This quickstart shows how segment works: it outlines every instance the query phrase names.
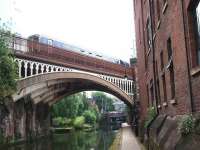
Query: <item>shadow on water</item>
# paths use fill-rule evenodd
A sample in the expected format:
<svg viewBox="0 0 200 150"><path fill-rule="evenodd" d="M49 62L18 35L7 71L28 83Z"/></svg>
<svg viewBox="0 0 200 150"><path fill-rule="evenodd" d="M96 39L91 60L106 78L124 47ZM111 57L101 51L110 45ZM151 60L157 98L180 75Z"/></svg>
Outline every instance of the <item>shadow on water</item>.
<svg viewBox="0 0 200 150"><path fill-rule="evenodd" d="M87 132L81 131L72 131L68 133L64 134L55 134L50 138L44 138L40 140L38 140L32 143L23 144L7 148L3 150L108 150L113 141L117 131L113 131L109 130L105 131L101 130L98 131Z"/></svg>

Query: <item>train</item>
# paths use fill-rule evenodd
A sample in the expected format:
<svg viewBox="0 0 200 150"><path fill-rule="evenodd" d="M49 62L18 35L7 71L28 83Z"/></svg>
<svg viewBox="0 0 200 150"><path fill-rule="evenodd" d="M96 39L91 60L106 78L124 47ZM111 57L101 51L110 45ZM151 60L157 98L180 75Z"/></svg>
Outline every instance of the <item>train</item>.
<svg viewBox="0 0 200 150"><path fill-rule="evenodd" d="M61 41L50 38L49 37L38 34L35 34L30 36L29 35L28 40L41 43L44 44L54 47L77 53L91 57L98 58L96 59L101 59L107 61L117 64L119 64L125 67L129 67L130 66L129 63L126 62L120 59L113 58L111 57L105 56L94 51L91 51L86 49L80 48L76 46L69 44L64 43L66 42L61 42Z"/></svg>

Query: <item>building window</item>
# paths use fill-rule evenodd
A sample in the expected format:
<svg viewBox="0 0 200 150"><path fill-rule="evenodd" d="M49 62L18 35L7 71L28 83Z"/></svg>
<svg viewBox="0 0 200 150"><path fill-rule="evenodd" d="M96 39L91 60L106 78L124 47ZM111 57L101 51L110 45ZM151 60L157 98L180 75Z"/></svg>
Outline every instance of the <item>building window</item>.
<svg viewBox="0 0 200 150"><path fill-rule="evenodd" d="M139 42L141 45L141 36L142 38L141 33L141 27L140 18L138 22L139 22Z"/></svg>
<svg viewBox="0 0 200 150"><path fill-rule="evenodd" d="M169 61L172 57L172 48L171 39L170 37L167 41L167 47L168 55L168 59Z"/></svg>
<svg viewBox="0 0 200 150"><path fill-rule="evenodd" d="M188 18L189 36L189 45L191 50L190 53L190 57L191 65L192 67L196 67L196 66L200 65L200 0L194 0L196 1L191 1L191 2L188 8Z"/></svg>
<svg viewBox="0 0 200 150"><path fill-rule="evenodd" d="M152 32L151 34L151 27L150 20L148 17L146 26L147 34L147 43L149 50L151 47L152 42L151 44L152 39L151 41L152 34L151 36Z"/></svg>
<svg viewBox="0 0 200 150"><path fill-rule="evenodd" d="M156 9L155 5L156 5L155 1L152 1L151 0L150 5L152 16L151 15L152 23L153 31L151 32L155 33L156 29L156 25L155 27L156 21L155 23L156 19L156 14L155 7Z"/></svg>
<svg viewBox="0 0 200 150"><path fill-rule="evenodd" d="M153 80L151 80L150 83L150 87L151 101L151 106L153 106L154 98L154 91L153 84Z"/></svg>
<svg viewBox="0 0 200 150"><path fill-rule="evenodd" d="M162 71L164 68L164 64L163 55L163 51L161 51L160 56L160 63L161 67L160 65Z"/></svg>
<svg viewBox="0 0 200 150"><path fill-rule="evenodd" d="M175 97L175 83L174 76L174 72L173 61L169 69L170 73L170 77L171 91L171 99L174 99Z"/></svg>
<svg viewBox="0 0 200 150"><path fill-rule="evenodd" d="M161 102L160 97L160 85L159 80L158 69L158 65L157 61L155 62L156 66L156 78L157 92L157 99L159 103L159 106Z"/></svg>
<svg viewBox="0 0 200 150"><path fill-rule="evenodd" d="M157 0L156 3L157 7L156 5L157 13L158 22L160 19L160 5L159 0Z"/></svg>
<svg viewBox="0 0 200 150"><path fill-rule="evenodd" d="M173 59L173 53L172 55L173 52L171 39L170 37L167 41L167 45L168 55L168 63L167 68L169 68L170 74L170 78L171 92L171 99L174 99L175 95L175 85L174 74Z"/></svg>
<svg viewBox="0 0 200 150"><path fill-rule="evenodd" d="M147 97L148 107L150 106L149 99L149 86L147 84L146 89L147 93Z"/></svg>
<svg viewBox="0 0 200 150"><path fill-rule="evenodd" d="M196 34L197 38L197 64L200 65L200 2L199 2L195 10L196 25L197 31L197 36Z"/></svg>
<svg viewBox="0 0 200 150"><path fill-rule="evenodd" d="M166 102L167 100L166 86L165 75L165 73L162 77L163 89L163 102Z"/></svg>
<svg viewBox="0 0 200 150"><path fill-rule="evenodd" d="M160 94L160 86L159 79L157 79L157 84L156 82L157 86L157 93L158 95L157 96L159 104L161 103Z"/></svg>

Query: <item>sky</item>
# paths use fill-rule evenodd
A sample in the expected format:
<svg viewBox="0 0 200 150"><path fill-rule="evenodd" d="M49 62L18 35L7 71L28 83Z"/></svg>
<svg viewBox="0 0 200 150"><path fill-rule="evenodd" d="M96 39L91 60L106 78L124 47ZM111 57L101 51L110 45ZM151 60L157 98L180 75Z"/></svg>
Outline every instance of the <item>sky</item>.
<svg viewBox="0 0 200 150"><path fill-rule="evenodd" d="M135 57L134 46L134 27L133 4L133 0L0 0L0 16L4 22L4 20L12 20L12 27L14 31L21 34L22 36L27 37L33 34L39 34L47 36L51 38L59 40L64 42L70 44L83 48L98 52L105 55L124 60L129 62L130 57Z"/></svg>

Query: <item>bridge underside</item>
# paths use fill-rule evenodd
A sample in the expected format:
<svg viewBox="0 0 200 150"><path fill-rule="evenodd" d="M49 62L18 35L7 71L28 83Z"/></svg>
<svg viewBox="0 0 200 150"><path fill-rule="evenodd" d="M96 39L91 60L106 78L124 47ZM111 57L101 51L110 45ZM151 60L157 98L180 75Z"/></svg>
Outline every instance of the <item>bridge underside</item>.
<svg viewBox="0 0 200 150"><path fill-rule="evenodd" d="M74 72L55 72L51 73L48 73L37 75L32 76L18 81L18 91L13 95L12 99L6 100L4 107L0 106L0 119L1 129L5 139L14 139L23 140L27 140L31 137L32 138L36 138L42 136L48 135L50 132L51 118L50 111L50 107L55 103L60 100L64 97L81 91L90 90L98 90L113 94L114 95L131 107L133 100L126 93L113 83L99 77L92 75L82 73Z"/></svg>
<svg viewBox="0 0 200 150"><path fill-rule="evenodd" d="M121 100L125 102L126 104L131 106L133 101L129 96L115 85L103 79L90 75L82 73L72 72L56 72L52 73L48 73L34 76L21 80L18 81L18 89L17 93L13 96L14 101L16 101L26 96L30 96L34 103L36 104L41 102L49 105L50 106L66 96L83 91L94 90L103 91L111 94L117 97Z"/></svg>

